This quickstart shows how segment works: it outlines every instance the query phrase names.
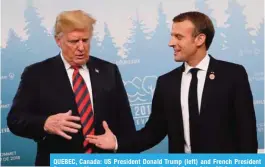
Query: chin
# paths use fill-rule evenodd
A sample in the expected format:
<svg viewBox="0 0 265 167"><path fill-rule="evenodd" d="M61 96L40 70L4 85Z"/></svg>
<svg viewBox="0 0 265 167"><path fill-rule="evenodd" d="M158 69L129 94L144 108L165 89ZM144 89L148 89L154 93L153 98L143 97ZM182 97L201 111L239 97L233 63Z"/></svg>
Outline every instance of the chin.
<svg viewBox="0 0 265 167"><path fill-rule="evenodd" d="M180 58L175 56L174 59L176 62L181 62L184 61Z"/></svg>
<svg viewBox="0 0 265 167"><path fill-rule="evenodd" d="M75 61L75 64L79 65L83 65L87 63L87 60L77 60L79 61Z"/></svg>

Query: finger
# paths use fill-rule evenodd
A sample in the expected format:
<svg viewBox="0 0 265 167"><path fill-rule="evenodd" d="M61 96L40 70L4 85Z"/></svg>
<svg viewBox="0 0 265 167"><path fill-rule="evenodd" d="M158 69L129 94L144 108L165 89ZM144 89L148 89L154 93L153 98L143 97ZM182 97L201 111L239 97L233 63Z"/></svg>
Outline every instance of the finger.
<svg viewBox="0 0 265 167"><path fill-rule="evenodd" d="M66 120L71 121L80 121L80 117L78 116L71 116L67 115L65 118Z"/></svg>
<svg viewBox="0 0 265 167"><path fill-rule="evenodd" d="M103 123L103 126L104 130L105 128L105 132L111 131L108 126L107 122L106 121L103 121L102 125Z"/></svg>
<svg viewBox="0 0 265 167"><path fill-rule="evenodd" d="M68 140L71 140L73 138L62 131L59 131L58 134L59 135Z"/></svg>
<svg viewBox="0 0 265 167"><path fill-rule="evenodd" d="M94 135L87 135L86 138L93 139L98 139L98 137Z"/></svg>
<svg viewBox="0 0 265 167"><path fill-rule="evenodd" d="M98 143L94 145L101 148L102 144Z"/></svg>
<svg viewBox="0 0 265 167"><path fill-rule="evenodd" d="M71 116L69 115L72 115L72 110L69 110L69 111L64 114Z"/></svg>
<svg viewBox="0 0 265 167"><path fill-rule="evenodd" d="M81 125L73 122L67 121L66 120L63 124L63 125L71 128L80 129L81 127Z"/></svg>
<svg viewBox="0 0 265 167"><path fill-rule="evenodd" d="M79 131L76 129L64 126L61 128L64 132L77 133Z"/></svg>
<svg viewBox="0 0 265 167"><path fill-rule="evenodd" d="M86 138L87 141L92 144L97 144L98 142L98 140L94 139L90 139Z"/></svg>

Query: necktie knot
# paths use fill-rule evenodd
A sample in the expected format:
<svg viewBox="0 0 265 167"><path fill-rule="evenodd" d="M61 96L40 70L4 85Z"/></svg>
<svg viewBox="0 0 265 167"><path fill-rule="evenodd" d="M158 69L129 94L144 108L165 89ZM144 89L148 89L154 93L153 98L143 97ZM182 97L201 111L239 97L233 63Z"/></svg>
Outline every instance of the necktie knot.
<svg viewBox="0 0 265 167"><path fill-rule="evenodd" d="M196 76L198 71L201 69L198 68L193 68L188 71L193 75L191 76Z"/></svg>
<svg viewBox="0 0 265 167"><path fill-rule="evenodd" d="M71 66L71 68L75 70L78 70L82 67L77 65L75 66Z"/></svg>

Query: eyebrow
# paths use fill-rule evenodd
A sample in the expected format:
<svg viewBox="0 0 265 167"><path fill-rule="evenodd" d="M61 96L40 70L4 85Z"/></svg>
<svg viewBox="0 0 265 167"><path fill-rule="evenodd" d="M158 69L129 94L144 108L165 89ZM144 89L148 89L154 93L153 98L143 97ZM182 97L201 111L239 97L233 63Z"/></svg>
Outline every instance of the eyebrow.
<svg viewBox="0 0 265 167"><path fill-rule="evenodd" d="M171 33L171 36L177 36L184 37L184 35L177 33Z"/></svg>
<svg viewBox="0 0 265 167"><path fill-rule="evenodd" d="M78 39L71 39L67 41L76 41L77 42L81 40L84 41L85 40L89 40L89 38L82 38Z"/></svg>

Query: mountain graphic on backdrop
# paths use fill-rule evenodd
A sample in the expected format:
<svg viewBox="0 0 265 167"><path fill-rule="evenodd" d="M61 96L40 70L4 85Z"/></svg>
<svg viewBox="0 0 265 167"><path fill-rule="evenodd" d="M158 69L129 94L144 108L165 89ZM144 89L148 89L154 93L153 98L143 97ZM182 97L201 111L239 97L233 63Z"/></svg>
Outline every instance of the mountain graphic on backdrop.
<svg viewBox="0 0 265 167"><path fill-rule="evenodd" d="M167 46L170 38L170 31L164 11L161 3L157 8L158 14L157 21L158 23L154 31L146 33L146 26L144 22L140 20L137 12L137 16L130 30L131 35L123 46L125 51L125 56L121 57L118 53L120 48L115 43L111 34L108 23L104 23L104 29L105 35L103 41L99 41L97 34L92 38L91 47L91 55L115 63L120 60L139 60L137 64L123 65L119 65L119 67L129 99L131 105L146 103L151 103L156 84L157 77L181 65L181 63L174 63L173 50ZM41 23L43 19L39 14L37 9L30 0L24 13L26 22L25 31L28 37L28 40L22 40L16 32L12 29L9 30L7 43L5 48L1 48L1 63L2 75L9 76L9 73L14 73L12 82L7 82L7 80L2 80L2 102L11 102L17 89L20 80L20 76L26 66L39 61L49 58L58 54L60 50L55 43L53 37ZM209 52L212 56L218 59L235 62L244 65L250 76L258 72L264 72L264 21L260 26L256 36L251 36L248 29L245 28L246 23L246 19L243 13L243 7L238 4L235 0L230 0L227 12L230 16L226 23L230 26L226 28L216 26L216 20L212 18L216 32L212 45ZM259 139L259 147L264 148L264 143L260 142L264 140L264 131L260 130L264 127L264 112L263 105L254 105L257 112L257 125L260 131L258 131ZM261 82L252 82L251 87L254 92L258 92L254 95L260 99L264 99L263 91L264 89L264 78ZM196 0L196 9L211 16L212 11L208 7L204 0ZM153 148L151 152L167 152L167 147L163 147L159 146ZM3 112L8 113L7 109L3 108Z"/></svg>

